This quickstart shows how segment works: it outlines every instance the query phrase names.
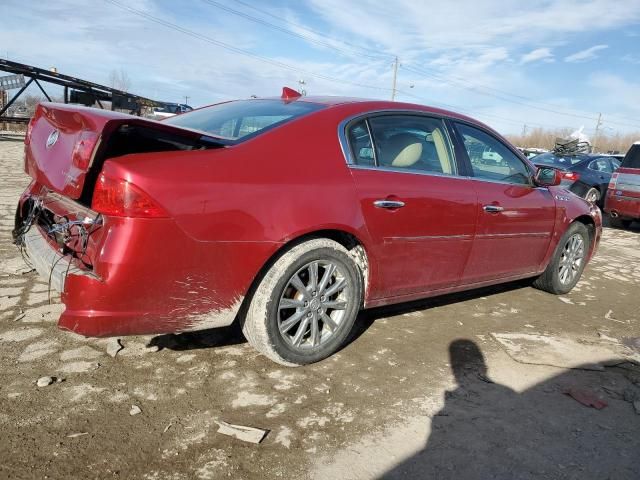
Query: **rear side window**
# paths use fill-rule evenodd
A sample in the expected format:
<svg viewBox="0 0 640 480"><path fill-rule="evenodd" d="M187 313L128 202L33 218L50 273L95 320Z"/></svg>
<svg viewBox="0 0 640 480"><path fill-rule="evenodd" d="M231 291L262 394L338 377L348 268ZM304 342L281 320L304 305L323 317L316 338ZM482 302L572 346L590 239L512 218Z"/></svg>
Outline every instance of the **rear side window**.
<svg viewBox="0 0 640 480"><path fill-rule="evenodd" d="M496 138L476 128L464 124L456 123L456 128L462 139L473 169L474 176L482 179L517 184L529 184L530 173L524 162L519 158L503 143Z"/></svg>
<svg viewBox="0 0 640 480"><path fill-rule="evenodd" d="M631 168L640 169L640 144L634 144L628 152L625 157L620 167L627 168Z"/></svg>
<svg viewBox="0 0 640 480"><path fill-rule="evenodd" d="M292 120L305 114L321 109L323 105L306 102L284 102L280 100L246 100L231 102L215 105L183 114L163 121L176 126L202 131L209 134L234 140L245 139Z"/></svg>
<svg viewBox="0 0 640 480"><path fill-rule="evenodd" d="M361 120L351 126L348 133L349 141L355 164L365 166L375 166L375 160L373 147L366 120Z"/></svg>
<svg viewBox="0 0 640 480"><path fill-rule="evenodd" d="M456 167L454 159L443 121L439 119L424 116L412 115L384 115L373 117L368 120L375 149L372 153L377 166L389 169L455 175Z"/></svg>
<svg viewBox="0 0 640 480"><path fill-rule="evenodd" d="M592 161L588 166L589 169L600 172L607 173L611 173L612 171L611 164L607 158L599 158Z"/></svg>

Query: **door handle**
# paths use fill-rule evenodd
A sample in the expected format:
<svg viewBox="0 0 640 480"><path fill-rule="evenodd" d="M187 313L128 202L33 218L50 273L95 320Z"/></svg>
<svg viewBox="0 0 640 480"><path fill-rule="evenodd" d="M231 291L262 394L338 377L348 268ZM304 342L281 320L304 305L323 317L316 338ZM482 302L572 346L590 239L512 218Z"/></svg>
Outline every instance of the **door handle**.
<svg viewBox="0 0 640 480"><path fill-rule="evenodd" d="M391 209L395 209L400 208L405 206L405 203L401 201L397 200L389 200L383 199L385 200L377 200L373 202L374 206L378 208Z"/></svg>
<svg viewBox="0 0 640 480"><path fill-rule="evenodd" d="M504 211L504 208L496 205L484 205L483 208L484 211L488 213L498 213Z"/></svg>

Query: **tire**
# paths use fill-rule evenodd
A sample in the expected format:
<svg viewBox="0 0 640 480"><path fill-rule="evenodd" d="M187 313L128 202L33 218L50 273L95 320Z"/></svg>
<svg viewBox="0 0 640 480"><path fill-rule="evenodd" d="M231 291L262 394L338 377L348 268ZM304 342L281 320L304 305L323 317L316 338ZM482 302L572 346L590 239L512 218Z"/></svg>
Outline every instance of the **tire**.
<svg viewBox="0 0 640 480"><path fill-rule="evenodd" d="M533 284L536 288L555 294L565 294L572 290L579 280L586 264L586 258L590 250L590 236L587 227L583 224L579 222L573 222L560 239L552 258L543 274L535 280ZM577 259L579 254L579 248L574 254L572 250L572 245L576 245L580 241L582 242L581 257L578 265L571 260ZM569 245L573 241L577 243Z"/></svg>
<svg viewBox="0 0 640 480"><path fill-rule="evenodd" d="M623 219L611 217L610 216L609 220L612 227L620 229L629 229L633 221L634 220L627 219Z"/></svg>
<svg viewBox="0 0 640 480"><path fill-rule="evenodd" d="M253 347L275 362L289 366L297 366L317 362L333 354L344 344L350 333L362 303L363 291L363 277L355 262L343 246L329 239L312 239L299 244L284 253L269 269L261 280L251 299L242 327L244 335ZM316 280L315 287L313 283L314 271Z"/></svg>
<svg viewBox="0 0 640 480"><path fill-rule="evenodd" d="M601 196L600 192L597 188L593 187L592 187L587 190L587 191L584 196L584 199L593 204L598 205L600 201Z"/></svg>

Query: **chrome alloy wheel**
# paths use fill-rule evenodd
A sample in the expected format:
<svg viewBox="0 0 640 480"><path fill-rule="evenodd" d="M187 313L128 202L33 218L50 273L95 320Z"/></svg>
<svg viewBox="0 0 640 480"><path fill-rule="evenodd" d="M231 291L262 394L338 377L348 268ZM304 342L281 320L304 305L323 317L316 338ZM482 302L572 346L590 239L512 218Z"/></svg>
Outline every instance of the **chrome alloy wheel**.
<svg viewBox="0 0 640 480"><path fill-rule="evenodd" d="M566 285L572 283L578 274L584 259L585 249L584 240L581 234L575 232L567 241L563 249L559 264L559 279L561 283Z"/></svg>
<svg viewBox="0 0 640 480"><path fill-rule="evenodd" d="M285 341L293 347L301 350L318 347L328 341L340 327L351 301L350 294L351 287L347 278L341 271L340 267L331 261L315 260L303 266L290 278L285 287L278 306L278 329Z"/></svg>

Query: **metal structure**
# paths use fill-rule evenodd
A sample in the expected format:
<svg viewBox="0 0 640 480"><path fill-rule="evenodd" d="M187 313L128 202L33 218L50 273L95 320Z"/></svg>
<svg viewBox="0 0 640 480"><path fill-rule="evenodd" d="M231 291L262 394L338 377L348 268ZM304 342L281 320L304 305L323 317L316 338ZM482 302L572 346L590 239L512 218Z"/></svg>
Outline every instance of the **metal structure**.
<svg viewBox="0 0 640 480"><path fill-rule="evenodd" d="M16 84L21 86L17 93L0 108L0 122L28 123L29 117L6 116L6 112L24 91L33 83L39 88L47 100L51 102L51 98L47 93L41 83L55 84L64 88L64 103L77 103L90 106L97 103L103 109L103 102L111 102L111 109L127 110L131 113L140 115L143 107L161 106L163 103L116 89L71 76L61 74L54 70L49 70L0 58L0 70L12 74L13 78L5 77L4 83L0 85L0 91L16 88ZM28 81L24 82L25 77Z"/></svg>

